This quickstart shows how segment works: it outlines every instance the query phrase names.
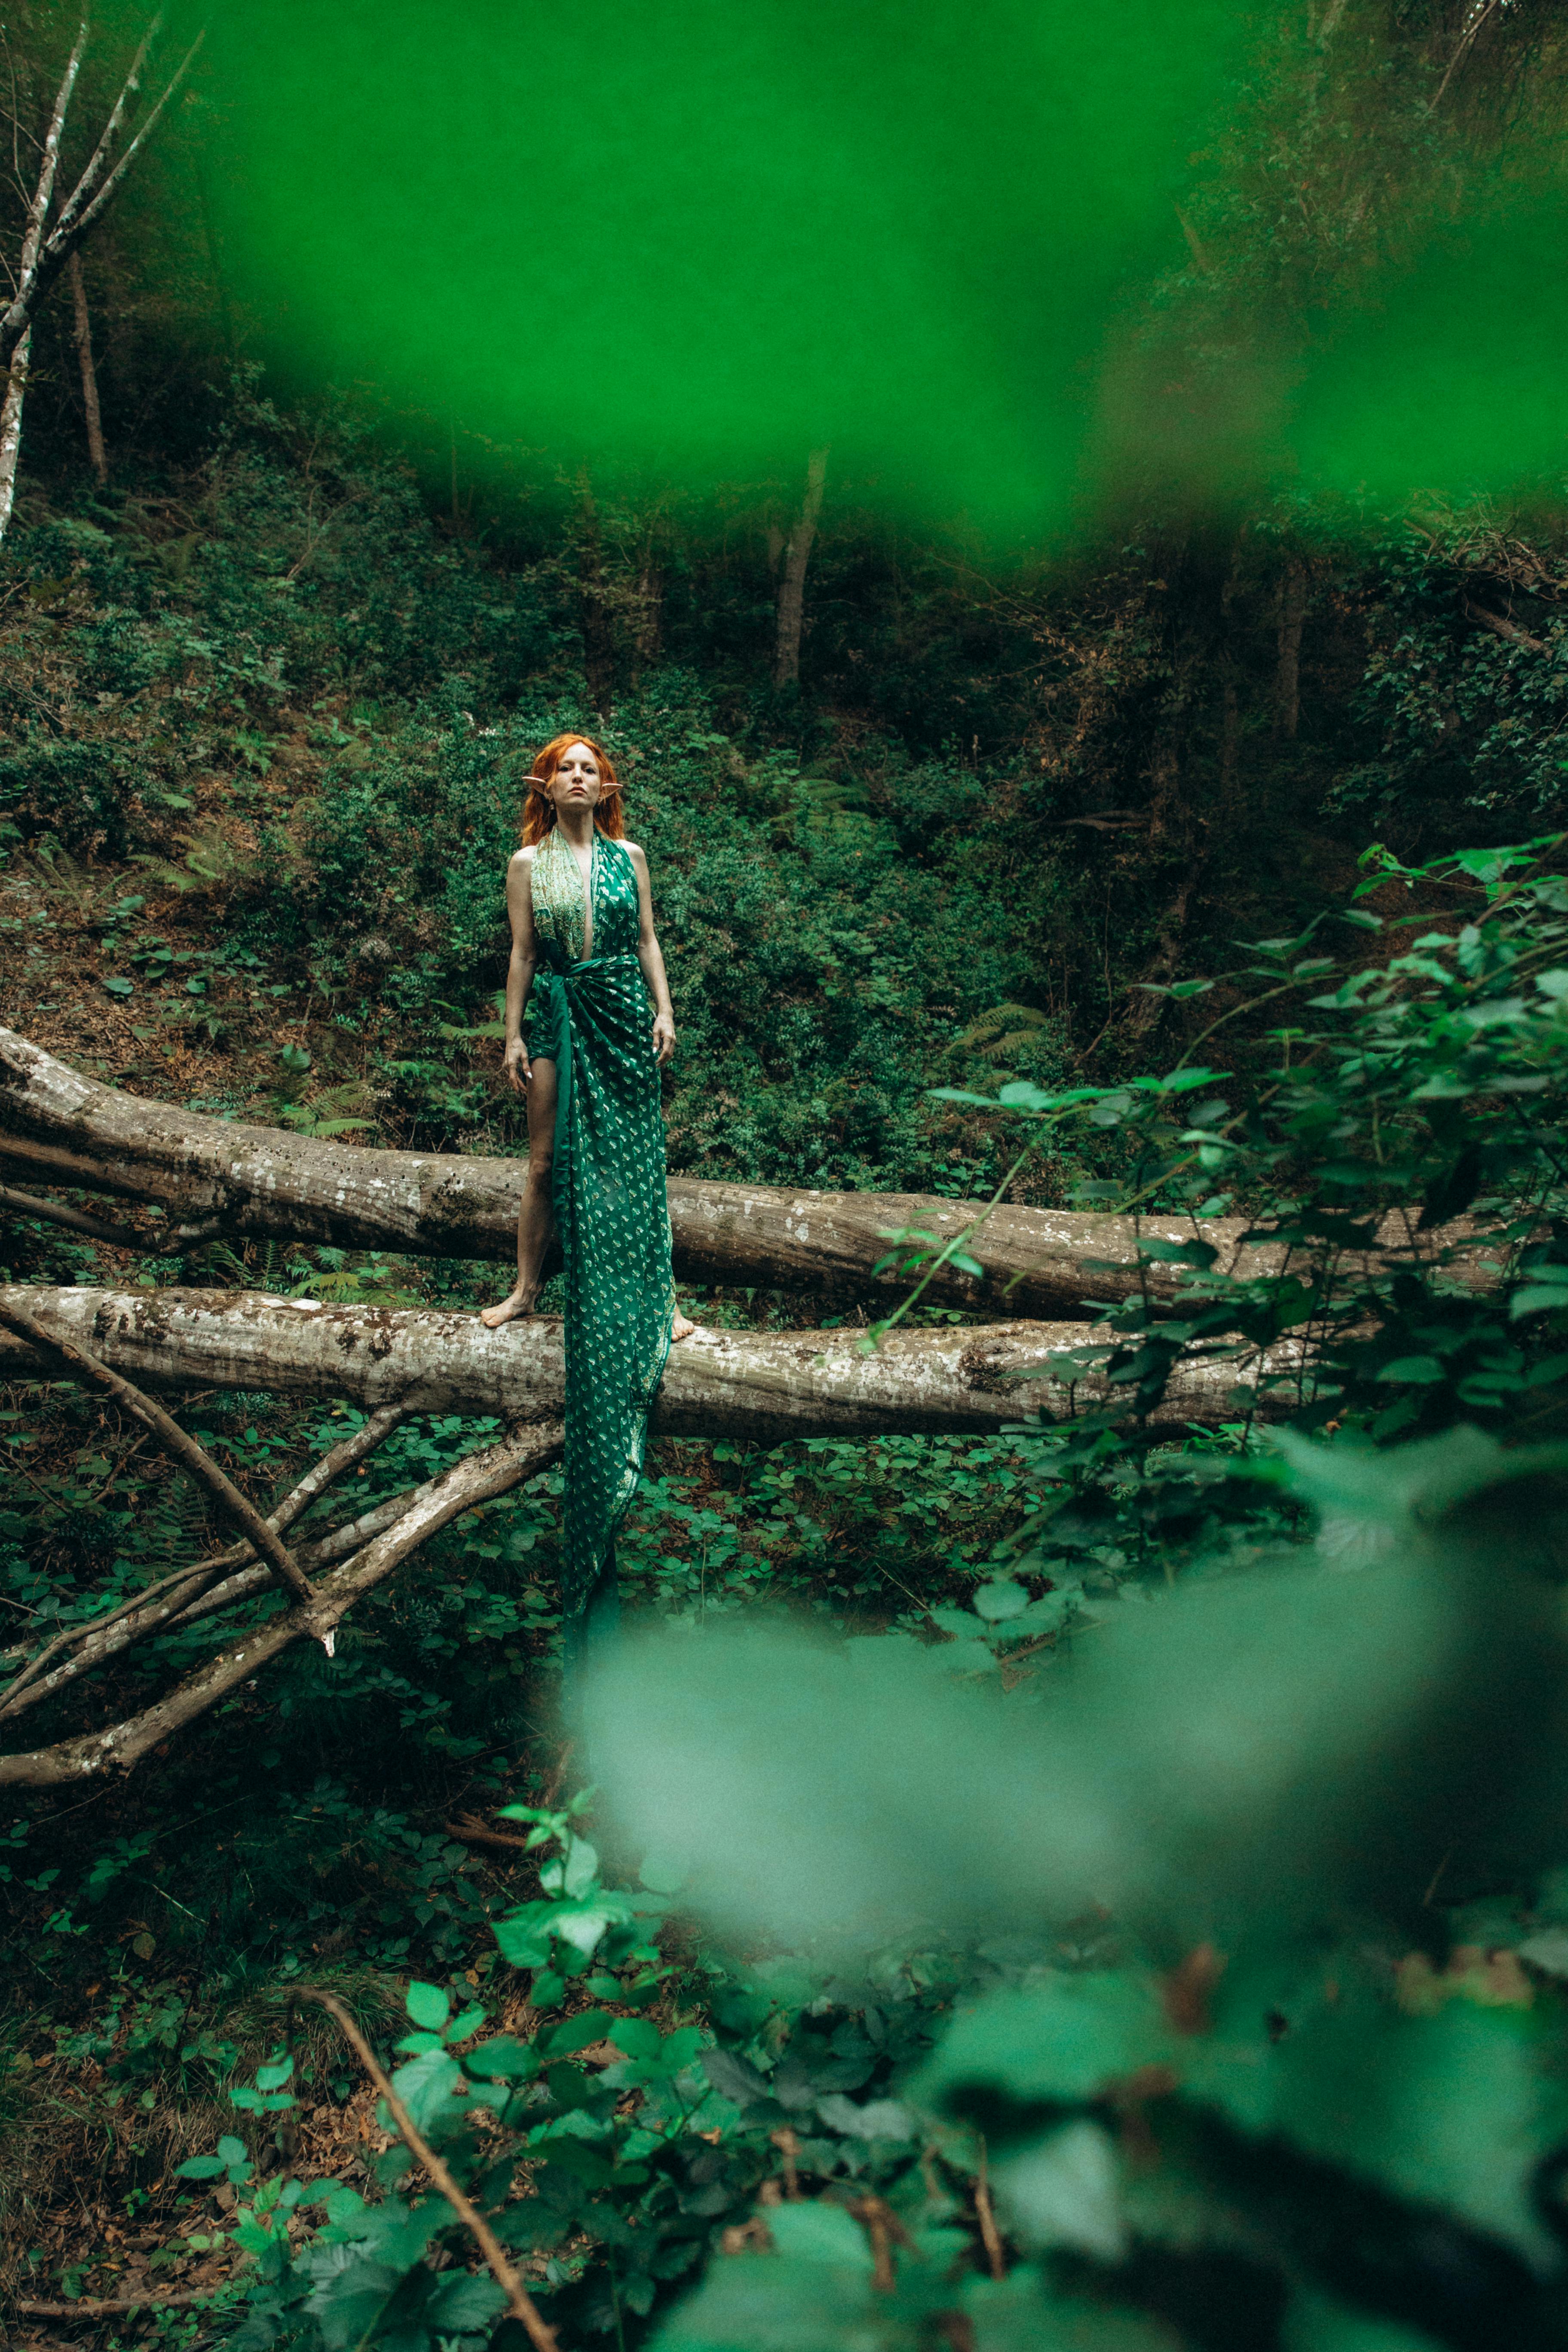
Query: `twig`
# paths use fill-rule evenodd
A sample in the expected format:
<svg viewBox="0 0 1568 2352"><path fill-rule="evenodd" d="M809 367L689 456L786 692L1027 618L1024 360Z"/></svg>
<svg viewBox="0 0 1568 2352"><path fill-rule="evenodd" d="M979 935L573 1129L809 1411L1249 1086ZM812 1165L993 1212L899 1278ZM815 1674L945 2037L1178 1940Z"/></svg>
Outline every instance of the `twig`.
<svg viewBox="0 0 1568 2352"><path fill-rule="evenodd" d="M803 2196L799 2182L798 2163L801 2144L792 2128L785 2126L770 2134L771 2144L777 2147L781 2154L785 2199L790 2201L802 2201Z"/></svg>
<svg viewBox="0 0 1568 2352"><path fill-rule="evenodd" d="M313 1602L249 1624L154 1703L117 1724L33 1751L0 1755L0 1786L82 1786L89 1777L129 1770L153 1749L251 1683L268 1663L301 1640L323 1642L358 1601L396 1570L425 1541L465 1511L506 1491L559 1456L563 1440L560 1423L522 1424L503 1441L463 1458L415 1491L393 1525L323 1579Z"/></svg>
<svg viewBox="0 0 1568 2352"><path fill-rule="evenodd" d="M1036 1139L1032 1139L1005 1173L998 1186L977 1217L950 1239L938 1255L933 1258L913 1290L891 1315L874 1325L862 1346L876 1349L883 1338L910 1312L942 1266L979 1231L1000 1203L1005 1192L1037 1149Z"/></svg>
<svg viewBox="0 0 1568 2352"><path fill-rule="evenodd" d="M467 1843L526 1853L531 1850L527 1839L490 1829L479 1822L474 1815L467 1814L458 1822L444 1822L443 1826L447 1834L455 1840Z"/></svg>
<svg viewBox="0 0 1568 2352"><path fill-rule="evenodd" d="M1510 618L1495 613L1467 598L1465 607L1466 614L1507 641L1518 644L1532 651L1543 653L1549 649L1544 640L1526 631Z"/></svg>
<svg viewBox="0 0 1568 2352"><path fill-rule="evenodd" d="M378 2091L405 2143L462 2224L470 2231L507 2299L510 2311L524 2328L537 2352L557 2352L555 2332L546 2323L489 2223L462 2191L447 2167L424 2138L344 2005L332 1994L312 1988L299 1988L293 1997L321 2006L333 2018Z"/></svg>
<svg viewBox="0 0 1568 2352"><path fill-rule="evenodd" d="M979 2137L979 2167L974 2188L974 2202L983 2243L988 2261L992 2280L1001 2282L1006 2275L1005 2251L996 2222L989 2187L987 2154L984 2140Z"/></svg>
<svg viewBox="0 0 1568 2352"><path fill-rule="evenodd" d="M874 2258L872 2284L879 2292L892 2293L896 2283L892 2249L895 2243L907 2249L913 2244L908 2231L885 2199L869 2194L847 2208L867 2231Z"/></svg>
<svg viewBox="0 0 1568 2352"><path fill-rule="evenodd" d="M1432 102L1433 111L1439 105L1457 69L1473 45L1483 26L1494 12L1498 0L1485 0L1478 13L1473 13L1470 22L1463 32Z"/></svg>
<svg viewBox="0 0 1568 2352"><path fill-rule="evenodd" d="M0 1718L31 1706L93 1665L179 1619L190 1620L250 1596L266 1579L232 1576L233 1590L218 1595L212 1587L255 1559L255 1547L244 1540L219 1554L176 1571L102 1614L60 1632L38 1652L0 1695ZM409 1414L409 1409L396 1403L379 1409L353 1434L322 1457L269 1515L266 1523L279 1534L295 1522L339 1475L374 1450ZM302 1548L311 1566L322 1565L378 1535L409 1507L417 1490L412 1490L330 1534L322 1542ZM48 1675L47 1688L40 1685L46 1670L62 1652L90 1648L91 1653ZM146 1619L129 1629L124 1621L144 1611ZM107 1640L117 1625L124 1629L119 1641Z"/></svg>
<svg viewBox="0 0 1568 2352"><path fill-rule="evenodd" d="M62 1378L86 1381L108 1394L150 1430L175 1460L211 1494L225 1516L246 1535L288 1591L308 1607L314 1598L310 1584L276 1533L207 1453L148 1396L72 1341L56 1338L35 1318L7 1304L0 1304L0 1324L60 1366Z"/></svg>
<svg viewBox="0 0 1568 2352"><path fill-rule="evenodd" d="M133 1228L111 1225L65 1204L48 1201L6 1186L0 1186L0 1206L23 1215L52 1222L113 1247L146 1255L154 1254L154 1242Z"/></svg>
<svg viewBox="0 0 1568 2352"><path fill-rule="evenodd" d="M223 2280L211 2289L176 2291L163 2294L151 2294L120 2298L84 2297L71 2303L17 2298L12 2302L11 2308L22 2315L58 2318L83 2317L204 2304L212 2301L236 2281Z"/></svg>

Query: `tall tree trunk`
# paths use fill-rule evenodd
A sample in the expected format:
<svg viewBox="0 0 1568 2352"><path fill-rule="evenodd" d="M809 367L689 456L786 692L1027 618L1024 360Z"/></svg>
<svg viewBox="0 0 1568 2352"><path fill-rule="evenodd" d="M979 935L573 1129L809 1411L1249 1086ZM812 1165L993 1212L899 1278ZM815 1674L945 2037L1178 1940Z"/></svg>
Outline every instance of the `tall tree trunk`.
<svg viewBox="0 0 1568 2352"><path fill-rule="evenodd" d="M665 575L650 550L638 572L633 636L635 673L639 676L642 670L657 663L662 651L662 624Z"/></svg>
<svg viewBox="0 0 1568 2352"><path fill-rule="evenodd" d="M0 408L0 540L7 530L14 508L20 445L23 408L29 362L32 335L30 327L14 351L8 373L4 402Z"/></svg>
<svg viewBox="0 0 1568 2352"><path fill-rule="evenodd" d="M579 625L583 642L584 673L595 709L606 715L613 706L615 680L614 647L603 574L601 533L595 503L585 474L581 483L584 499L583 534L579 556Z"/></svg>
<svg viewBox="0 0 1568 2352"><path fill-rule="evenodd" d="M90 317L79 250L72 249L68 265L74 310L74 334L79 362L89 460L100 487L108 482L108 466L101 425L99 391L91 341Z"/></svg>
<svg viewBox="0 0 1568 2352"><path fill-rule="evenodd" d="M828 449L825 447L813 451L808 461L805 495L802 511L789 541L778 595L773 683L776 689L798 684L805 580L809 559L822 509Z"/></svg>
<svg viewBox="0 0 1568 2352"><path fill-rule="evenodd" d="M1276 688L1276 730L1288 740L1296 738L1300 715L1300 663L1308 585L1306 568L1297 559L1291 559L1279 584Z"/></svg>

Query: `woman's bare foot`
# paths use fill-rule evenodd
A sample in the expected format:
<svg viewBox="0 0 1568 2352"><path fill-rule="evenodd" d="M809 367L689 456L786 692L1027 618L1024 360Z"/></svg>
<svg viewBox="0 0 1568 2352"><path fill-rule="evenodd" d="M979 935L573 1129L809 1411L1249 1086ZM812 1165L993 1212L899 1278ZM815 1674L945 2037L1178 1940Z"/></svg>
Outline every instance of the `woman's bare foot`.
<svg viewBox="0 0 1568 2352"><path fill-rule="evenodd" d="M689 1336L699 1328L696 1323L677 1312L674 1318L671 1335L672 1344L678 1343Z"/></svg>
<svg viewBox="0 0 1568 2352"><path fill-rule="evenodd" d="M518 1288L500 1304L480 1311L480 1319L488 1328L496 1328L511 1320L527 1318L533 1312L533 1295Z"/></svg>

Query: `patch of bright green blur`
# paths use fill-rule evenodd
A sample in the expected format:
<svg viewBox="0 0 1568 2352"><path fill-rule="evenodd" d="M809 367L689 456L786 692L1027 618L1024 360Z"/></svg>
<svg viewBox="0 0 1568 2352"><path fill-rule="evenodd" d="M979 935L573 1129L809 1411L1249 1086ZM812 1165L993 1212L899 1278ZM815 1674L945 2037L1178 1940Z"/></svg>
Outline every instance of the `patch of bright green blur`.
<svg viewBox="0 0 1568 2352"><path fill-rule="evenodd" d="M222 199L226 246L292 386L359 381L473 434L571 468L647 470L690 486L776 474L794 483L815 444L891 506L1006 535L1051 529L1072 505L1105 341L1127 305L1181 254L1173 200L1221 96L1237 0L257 0L214 39L211 67L235 164Z"/></svg>
<svg viewBox="0 0 1568 2352"><path fill-rule="evenodd" d="M1568 453L1568 190L1561 164L1540 168L1527 185L1481 197L1464 224L1436 236L1411 267L1386 272L1358 316L1339 320L1329 348L1306 374L1290 435L1306 481L1384 499L1428 490L1456 497L1562 478Z"/></svg>

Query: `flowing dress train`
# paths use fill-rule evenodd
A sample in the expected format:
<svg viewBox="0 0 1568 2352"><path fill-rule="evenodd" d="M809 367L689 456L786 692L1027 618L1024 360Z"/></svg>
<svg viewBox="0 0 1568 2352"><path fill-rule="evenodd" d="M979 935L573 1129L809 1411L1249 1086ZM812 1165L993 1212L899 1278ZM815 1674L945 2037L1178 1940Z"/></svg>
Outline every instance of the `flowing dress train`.
<svg viewBox="0 0 1568 2352"><path fill-rule="evenodd" d="M587 930L582 868L569 844L553 829L535 849L531 876L533 920L542 957L530 1007L529 1054L555 1060L558 1082L552 1203L565 1267L564 1517L561 1604L569 1672L581 1663L585 1638L615 1621L615 1533L636 1491L646 1453L647 1422L669 1352L675 1311L659 1073L652 1045L650 1002L637 954L640 910L636 870L626 846L595 831Z"/></svg>

